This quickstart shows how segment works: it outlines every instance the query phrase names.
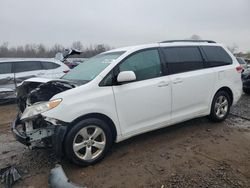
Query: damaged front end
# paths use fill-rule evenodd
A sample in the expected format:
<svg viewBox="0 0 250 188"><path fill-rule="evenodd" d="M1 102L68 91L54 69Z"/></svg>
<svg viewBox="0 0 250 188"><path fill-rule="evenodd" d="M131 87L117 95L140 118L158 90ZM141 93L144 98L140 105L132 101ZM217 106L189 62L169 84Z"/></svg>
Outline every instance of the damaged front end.
<svg viewBox="0 0 250 188"><path fill-rule="evenodd" d="M58 99L50 100L53 96L64 91L77 87L77 84L72 83L64 80L44 80L43 78L43 83L39 83L36 77L36 82L31 81L33 79L25 81L17 90L19 112L16 119L12 122L12 131L17 140L23 144L31 148L42 147L49 147L53 146L55 151L57 155L61 155L61 148L63 139L67 129L67 123L63 122L59 120L43 116L42 113L52 109L59 105L62 101L62 99Z"/></svg>

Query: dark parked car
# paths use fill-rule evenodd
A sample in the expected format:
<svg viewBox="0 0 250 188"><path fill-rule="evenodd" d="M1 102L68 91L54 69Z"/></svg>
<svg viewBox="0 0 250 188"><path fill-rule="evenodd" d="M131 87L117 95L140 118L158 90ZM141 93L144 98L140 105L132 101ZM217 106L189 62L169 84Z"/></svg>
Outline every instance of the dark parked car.
<svg viewBox="0 0 250 188"><path fill-rule="evenodd" d="M236 57L240 65L241 65L244 71L245 69L249 68L249 66L247 62L246 62L244 58L238 57Z"/></svg>
<svg viewBox="0 0 250 188"><path fill-rule="evenodd" d="M246 94L250 94L250 68L246 69L242 74L243 86L243 90Z"/></svg>

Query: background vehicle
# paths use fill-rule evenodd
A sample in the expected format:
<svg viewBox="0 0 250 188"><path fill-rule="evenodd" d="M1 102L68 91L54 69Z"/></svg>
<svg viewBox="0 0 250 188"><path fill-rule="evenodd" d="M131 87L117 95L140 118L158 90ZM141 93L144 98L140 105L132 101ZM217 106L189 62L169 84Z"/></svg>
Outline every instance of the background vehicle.
<svg viewBox="0 0 250 188"><path fill-rule="evenodd" d="M246 68L250 68L250 64L249 66L248 63L243 59L245 58L238 57L236 58L241 66L242 66L243 70L248 69Z"/></svg>
<svg viewBox="0 0 250 188"><path fill-rule="evenodd" d="M77 62L70 62L69 60L65 60L63 63L69 67L71 69L72 69L79 65L79 63Z"/></svg>
<svg viewBox="0 0 250 188"><path fill-rule="evenodd" d="M246 69L242 74L243 86L243 90L245 93L250 95L250 68Z"/></svg>
<svg viewBox="0 0 250 188"><path fill-rule="evenodd" d="M66 49L62 52L58 52L55 56L55 58L62 62L66 65L71 69L72 69L77 66L78 66L81 61L83 61L84 58L69 58L75 55L80 55L82 52L78 50L74 49ZM78 61L76 60L79 59Z"/></svg>
<svg viewBox="0 0 250 188"><path fill-rule="evenodd" d="M242 93L241 67L235 57L221 45L211 41L166 41L160 43L122 48L106 52L89 59L72 70L60 80L47 80L41 79L42 84L37 87L33 85L33 79L26 80L18 89L19 97L19 107L22 115L13 122L13 132L17 139L24 144L33 146L38 142L52 137L54 150L59 155L65 154L73 163L85 166L96 163L103 158L111 146L113 142L118 142L139 134L185 121L196 117L207 116L212 120L216 122L225 120L229 113L230 107L238 101ZM35 81L39 81L38 77Z"/></svg>
<svg viewBox="0 0 250 188"><path fill-rule="evenodd" d="M69 71L69 68L61 62L55 59L47 59L33 58L27 59L29 58L21 59L13 58L9 58L7 59L0 59L0 99L3 103L4 102L10 99L14 99L16 96L16 87L24 80L34 77L57 78L59 78Z"/></svg>
<svg viewBox="0 0 250 188"><path fill-rule="evenodd" d="M249 65L250 63L250 59L246 58L245 60Z"/></svg>

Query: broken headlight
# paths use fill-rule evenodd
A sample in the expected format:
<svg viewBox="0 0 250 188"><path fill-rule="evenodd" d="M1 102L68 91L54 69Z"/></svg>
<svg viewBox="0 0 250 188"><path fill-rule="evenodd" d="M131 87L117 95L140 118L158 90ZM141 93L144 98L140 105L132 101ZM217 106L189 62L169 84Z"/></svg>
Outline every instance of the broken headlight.
<svg viewBox="0 0 250 188"><path fill-rule="evenodd" d="M21 120L36 116L42 113L52 109L58 106L62 101L62 99L53 99L55 100L50 100L52 101L38 103L27 107L24 111L22 115Z"/></svg>

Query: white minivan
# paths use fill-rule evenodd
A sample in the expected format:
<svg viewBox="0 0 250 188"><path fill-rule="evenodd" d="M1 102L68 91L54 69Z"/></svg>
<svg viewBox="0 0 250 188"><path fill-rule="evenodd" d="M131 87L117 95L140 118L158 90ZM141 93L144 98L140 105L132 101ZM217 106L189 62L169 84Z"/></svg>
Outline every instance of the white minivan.
<svg viewBox="0 0 250 188"><path fill-rule="evenodd" d="M17 119L13 122L12 129L18 140L23 143L32 147L38 143L43 143L54 147L54 151L60 156L64 155L74 163L85 166L96 163L104 157L113 142L119 142L136 135L198 117L207 116L212 120L217 122L225 120L229 113L230 107L238 101L242 94L241 67L235 57L225 48L221 45L212 41L165 41L159 43L115 49L98 55L89 59L69 72L61 80L41 79L37 78L25 81L19 89L20 107L21 111ZM39 83L31 89L29 88L34 82ZM28 88L29 93L25 92Z"/></svg>

